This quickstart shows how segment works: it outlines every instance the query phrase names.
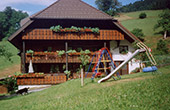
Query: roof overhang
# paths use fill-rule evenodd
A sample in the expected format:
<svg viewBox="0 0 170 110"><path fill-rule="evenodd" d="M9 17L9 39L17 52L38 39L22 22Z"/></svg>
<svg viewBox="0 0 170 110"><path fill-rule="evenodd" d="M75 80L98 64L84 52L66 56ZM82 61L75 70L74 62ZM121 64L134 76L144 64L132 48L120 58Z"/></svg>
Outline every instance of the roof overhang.
<svg viewBox="0 0 170 110"><path fill-rule="evenodd" d="M13 39L19 34L26 28L34 21L30 20L26 23L19 29L7 39L10 41Z"/></svg>
<svg viewBox="0 0 170 110"><path fill-rule="evenodd" d="M133 40L137 42L142 42L134 35L121 24L117 21L115 22L114 20L113 23L125 33Z"/></svg>

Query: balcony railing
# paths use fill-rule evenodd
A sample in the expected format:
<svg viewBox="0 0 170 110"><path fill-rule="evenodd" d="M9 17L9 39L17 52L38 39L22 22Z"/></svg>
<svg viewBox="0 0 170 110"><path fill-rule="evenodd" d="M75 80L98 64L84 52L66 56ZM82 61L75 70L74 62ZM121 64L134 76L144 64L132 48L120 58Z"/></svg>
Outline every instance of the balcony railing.
<svg viewBox="0 0 170 110"><path fill-rule="evenodd" d="M20 85L44 85L51 84L49 85L53 84L56 84L63 83L67 81L66 76L67 75L53 75L55 76L47 75L42 75L42 76L28 77L30 76L23 77L25 76L20 77L22 76L17 77L17 84Z"/></svg>
<svg viewBox="0 0 170 110"><path fill-rule="evenodd" d="M65 63L66 61L66 55L64 54L61 56L59 55L55 52L34 52L34 53L33 55L29 53L26 53L26 63L30 63L29 62L32 58L32 62L35 63ZM68 63L81 63L80 58L79 60L80 53L77 52L73 54L68 54ZM94 53L87 54L90 56L90 60L88 61L91 61L93 56L95 53ZM94 63L97 59L97 57L94 57L93 60Z"/></svg>
<svg viewBox="0 0 170 110"><path fill-rule="evenodd" d="M91 33L82 33L84 34L76 33L58 33L51 31L53 30L47 29L35 29L31 30L27 30L23 36L22 37L23 40L31 40L29 39L34 40L124 40L124 34L121 32L117 30L100 30L100 34L96 34L98 35Z"/></svg>

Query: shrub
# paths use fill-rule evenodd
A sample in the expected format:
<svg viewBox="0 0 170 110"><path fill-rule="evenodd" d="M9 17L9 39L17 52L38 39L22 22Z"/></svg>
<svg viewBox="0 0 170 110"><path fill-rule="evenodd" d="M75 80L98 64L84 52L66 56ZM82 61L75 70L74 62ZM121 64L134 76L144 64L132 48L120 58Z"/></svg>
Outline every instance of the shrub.
<svg viewBox="0 0 170 110"><path fill-rule="evenodd" d="M69 78L69 77L71 73L71 72L67 70L63 72L67 75L67 78Z"/></svg>
<svg viewBox="0 0 170 110"><path fill-rule="evenodd" d="M9 52L5 45L0 45L0 58L1 56L6 58L8 61L12 62L11 58L13 55L13 54Z"/></svg>
<svg viewBox="0 0 170 110"><path fill-rule="evenodd" d="M145 37L142 31L142 29L136 28L132 30L131 33L135 35L137 37L142 41L144 41L144 37Z"/></svg>
<svg viewBox="0 0 170 110"><path fill-rule="evenodd" d="M13 92L14 94L16 89L17 91L18 87L17 82L15 77L13 76L9 76L2 81L0 83L7 86L8 92L8 93L12 94Z"/></svg>
<svg viewBox="0 0 170 110"><path fill-rule="evenodd" d="M142 19L146 18L147 16L145 12L141 13L140 12L139 18Z"/></svg>
<svg viewBox="0 0 170 110"><path fill-rule="evenodd" d="M64 56L65 52L66 51L62 50L60 51L55 51L57 52L59 57L62 57L63 54Z"/></svg>
<svg viewBox="0 0 170 110"><path fill-rule="evenodd" d="M161 55L168 54L168 49L166 41L165 41L161 39L161 41L160 39L158 43L157 44L157 49L156 47L157 54Z"/></svg>
<svg viewBox="0 0 170 110"><path fill-rule="evenodd" d="M99 34L99 28L92 28L92 32L98 34Z"/></svg>

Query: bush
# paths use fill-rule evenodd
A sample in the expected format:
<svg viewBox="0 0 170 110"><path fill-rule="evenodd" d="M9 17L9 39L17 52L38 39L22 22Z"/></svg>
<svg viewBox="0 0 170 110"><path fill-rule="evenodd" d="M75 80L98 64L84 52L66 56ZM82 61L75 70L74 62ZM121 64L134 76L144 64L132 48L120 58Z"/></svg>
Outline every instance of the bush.
<svg viewBox="0 0 170 110"><path fill-rule="evenodd" d="M137 37L142 41L144 41L144 37L145 37L142 31L142 29L136 28L132 30L131 33L135 35Z"/></svg>
<svg viewBox="0 0 170 110"><path fill-rule="evenodd" d="M145 12L141 13L140 12L139 18L142 19L146 18L147 16Z"/></svg>
<svg viewBox="0 0 170 110"><path fill-rule="evenodd" d="M157 49L156 47L157 54L161 55L168 54L168 49L166 41L165 41L161 39L161 41L160 39L158 43L157 44Z"/></svg>
<svg viewBox="0 0 170 110"><path fill-rule="evenodd" d="M17 82L15 77L14 76L10 76L6 78L2 81L0 83L7 86L8 92L8 93L12 94L13 92L14 94L16 89L17 91L18 87Z"/></svg>

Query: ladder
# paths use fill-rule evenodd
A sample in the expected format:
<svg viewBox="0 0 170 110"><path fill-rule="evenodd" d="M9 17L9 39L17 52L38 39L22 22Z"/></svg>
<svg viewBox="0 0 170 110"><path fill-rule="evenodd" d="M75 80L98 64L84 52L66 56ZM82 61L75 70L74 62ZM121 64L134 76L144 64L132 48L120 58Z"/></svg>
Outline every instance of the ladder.
<svg viewBox="0 0 170 110"><path fill-rule="evenodd" d="M146 54L150 61L152 65L155 65L153 66L157 65L157 64L154 58L149 49L144 43L140 42L139 41L136 45L141 49L144 49Z"/></svg>

